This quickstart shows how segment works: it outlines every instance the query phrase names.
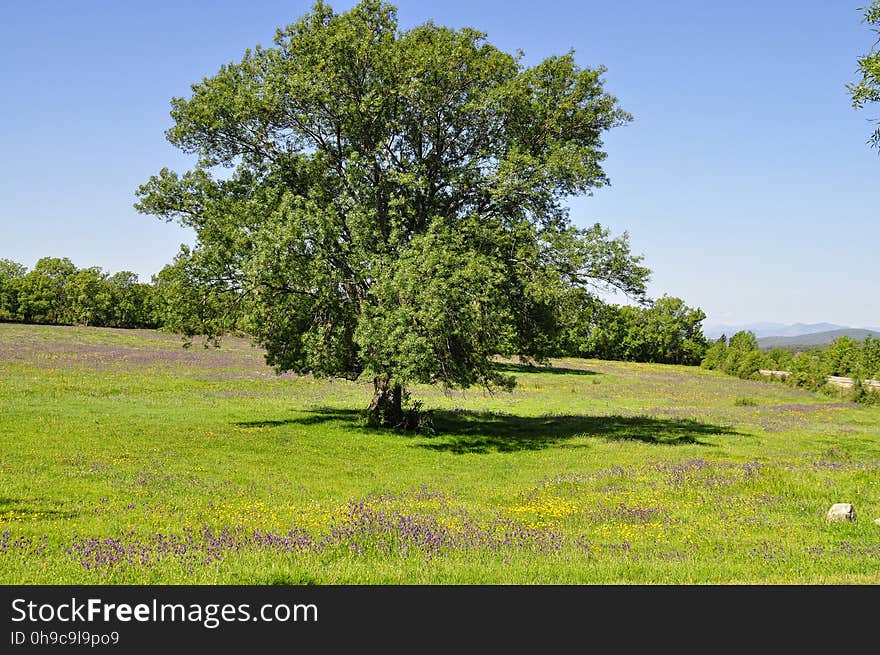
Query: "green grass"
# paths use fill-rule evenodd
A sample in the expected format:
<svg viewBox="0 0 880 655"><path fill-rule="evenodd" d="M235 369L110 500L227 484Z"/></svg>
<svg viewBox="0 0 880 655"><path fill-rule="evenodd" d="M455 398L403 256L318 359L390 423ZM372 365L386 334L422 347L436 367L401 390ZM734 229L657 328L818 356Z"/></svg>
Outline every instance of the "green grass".
<svg viewBox="0 0 880 655"><path fill-rule="evenodd" d="M228 339L221 349L181 348L179 338L149 331L0 324L0 584L229 583L233 584L466 583L880 583L880 457L880 407L859 406L778 384L739 380L695 368L565 359L544 370L502 363L519 381L514 393L452 392L425 386L412 391L434 413L434 435L412 435L363 427L359 413L370 400L370 384L275 375L245 340ZM859 519L848 524L826 524L825 513L833 502L853 502Z"/></svg>

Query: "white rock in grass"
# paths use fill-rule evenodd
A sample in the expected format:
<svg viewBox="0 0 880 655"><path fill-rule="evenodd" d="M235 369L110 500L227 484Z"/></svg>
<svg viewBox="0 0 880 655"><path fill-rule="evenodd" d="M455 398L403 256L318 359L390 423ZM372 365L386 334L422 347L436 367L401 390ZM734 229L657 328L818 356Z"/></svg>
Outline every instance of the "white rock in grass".
<svg viewBox="0 0 880 655"><path fill-rule="evenodd" d="M855 511L853 505L848 503L835 503L829 510L826 516L826 520L831 521L854 521L856 517Z"/></svg>
<svg viewBox="0 0 880 655"><path fill-rule="evenodd" d="M880 518L878 518L873 521L873 522L878 525L880 525Z"/></svg>

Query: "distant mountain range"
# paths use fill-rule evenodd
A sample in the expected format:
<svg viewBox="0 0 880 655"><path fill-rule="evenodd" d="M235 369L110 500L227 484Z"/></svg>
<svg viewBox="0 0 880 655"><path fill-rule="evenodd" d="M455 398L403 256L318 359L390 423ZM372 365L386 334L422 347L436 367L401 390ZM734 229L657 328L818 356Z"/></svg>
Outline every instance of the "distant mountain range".
<svg viewBox="0 0 880 655"><path fill-rule="evenodd" d="M802 323L788 324L769 322L757 322L748 324L734 325L717 324L704 326L704 333L708 339L717 338L723 334L729 337L739 331L752 331L757 338L773 336L791 337L814 333L830 331L841 329L846 329L850 326L827 323L820 323L806 324Z"/></svg>
<svg viewBox="0 0 880 655"><path fill-rule="evenodd" d="M842 337L847 337L859 341L863 340L868 336L875 338L880 338L880 331L863 329L845 328L792 336L771 336L758 338L758 344L761 349L777 347L787 348L796 347L807 347L827 345Z"/></svg>
<svg viewBox="0 0 880 655"><path fill-rule="evenodd" d="M861 340L868 336L880 338L880 327L855 328L831 323L816 323L808 324L802 323L788 324L768 322L758 322L750 324L732 325L717 324L705 326L703 331L707 338L716 339L723 334L729 337L739 331L750 331L754 333L761 348L826 345L843 336Z"/></svg>

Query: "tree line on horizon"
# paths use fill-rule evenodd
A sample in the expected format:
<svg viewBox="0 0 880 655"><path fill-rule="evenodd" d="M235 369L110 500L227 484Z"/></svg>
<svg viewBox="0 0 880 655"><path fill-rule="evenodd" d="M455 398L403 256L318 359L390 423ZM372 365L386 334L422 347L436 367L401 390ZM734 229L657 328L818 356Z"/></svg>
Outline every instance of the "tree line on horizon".
<svg viewBox="0 0 880 655"><path fill-rule="evenodd" d="M8 259L0 259L0 321L58 325L78 325L129 328L157 328L162 323L156 312L155 286L139 281L137 273L126 271L110 274L97 267L77 268L69 258L45 257L38 260L31 271L23 265Z"/></svg>
<svg viewBox="0 0 880 655"><path fill-rule="evenodd" d="M702 333L703 310L687 306L682 299L666 295L640 305L618 305L586 296L575 306L569 307L555 343L547 345L547 351L557 357L569 356L604 360L700 366L745 379L766 379L759 370L788 371L786 383L816 391L825 388L827 376L843 376L859 380L880 379L880 339L869 336L861 341L843 336L829 345L802 350L783 348L760 349L754 332L742 331L710 341ZM111 274L98 267L77 268L69 258L45 257L38 260L32 270L10 259L0 259L0 321L36 324L155 329L192 336L202 324L222 314L227 331L249 335L247 312L236 312L227 292L207 289L190 279L190 261L185 250L147 282L141 282L137 274L126 270ZM858 384L852 395L857 400L876 400L877 393L869 394Z"/></svg>
<svg viewBox="0 0 880 655"><path fill-rule="evenodd" d="M702 322L707 317L701 309L688 307L681 298L664 295L648 304L623 305L594 301L585 303L578 308L560 343L559 354L594 359L688 365L700 365L709 343L702 331Z"/></svg>
<svg viewBox="0 0 880 655"><path fill-rule="evenodd" d="M249 333L245 312L236 313L230 299L194 283L189 277L189 259L179 256L147 282L141 282L135 273L128 271L109 273L98 267L77 268L69 258L45 257L38 260L32 270L10 259L0 259L0 321L39 324L127 328L150 328L185 334L196 334L200 325L224 308L223 320L229 331ZM570 307L556 343L547 347L553 355L624 361L700 365L708 343L700 328L705 315L701 310L688 307L681 299L666 295L643 305L617 305L585 297L580 304Z"/></svg>
<svg viewBox="0 0 880 655"><path fill-rule="evenodd" d="M848 377L857 381L850 394L855 400L874 402L880 399L880 394L866 390L860 382L871 379L880 379L880 339L868 335L863 341L844 336L827 345L798 350L777 347L766 350L760 350L755 334L750 331L738 331L729 340L724 334L708 347L701 365L708 370L717 370L745 379L768 379L759 372L765 370L789 373L783 376L773 375L793 386L817 390L826 389L828 376Z"/></svg>

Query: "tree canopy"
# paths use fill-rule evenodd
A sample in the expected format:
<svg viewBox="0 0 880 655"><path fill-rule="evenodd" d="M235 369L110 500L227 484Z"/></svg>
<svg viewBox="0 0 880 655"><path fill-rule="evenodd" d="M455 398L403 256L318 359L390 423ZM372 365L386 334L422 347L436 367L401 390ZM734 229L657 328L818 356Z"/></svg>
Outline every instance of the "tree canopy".
<svg viewBox="0 0 880 655"><path fill-rule="evenodd" d="M33 270L29 271L22 265L7 259L0 259L0 321L18 321L30 323L116 327L157 327L162 321L154 312L155 293L152 285L140 283L135 273L123 271L111 275L96 267L78 269L68 258L44 257L36 262Z"/></svg>
<svg viewBox="0 0 880 655"><path fill-rule="evenodd" d="M566 355L602 359L692 365L700 365L708 345L702 331L702 325L705 315L701 309L687 307L681 299L665 295L660 298L640 305L619 305L601 302L583 303L578 312L572 312L572 324L561 340L561 353Z"/></svg>
<svg viewBox="0 0 880 655"><path fill-rule="evenodd" d="M863 108L866 104L880 101L880 51L877 46L880 42L880 0L874 0L870 6L863 8L864 13L863 22L871 26L873 32L879 36L871 49L858 60L858 70L862 77L856 84L852 84L848 87L852 96L852 103L855 108ZM873 146L880 148L880 125L872 134L870 141Z"/></svg>
<svg viewBox="0 0 880 655"><path fill-rule="evenodd" d="M554 350L566 309L605 288L643 299L649 272L630 251L626 233L615 238L599 224L584 229L573 226L563 201L607 184L602 137L606 131L632 119L604 89L603 67L581 68L571 52L525 67L521 56L497 50L477 29L452 29L429 22L406 30L399 27L394 6L368 0L339 15L321 1L292 25L278 30L272 48L257 47L194 86L188 98L173 98L168 141L198 159L193 169L180 174L164 169L137 190L139 210L195 229L196 247L183 251L174 264L205 309L195 323L187 317L180 329L217 336L242 318L275 369L349 378L371 375L376 389L372 408L379 424L399 424L402 387L419 381L454 387L512 385L491 361L495 355L517 355L542 362Z"/></svg>

